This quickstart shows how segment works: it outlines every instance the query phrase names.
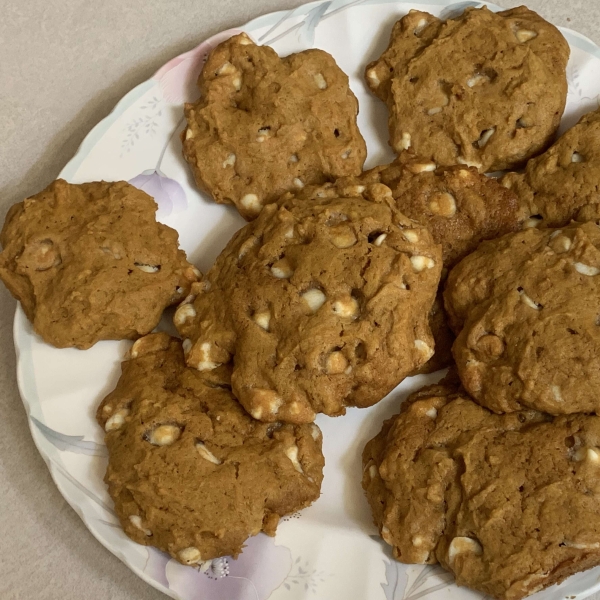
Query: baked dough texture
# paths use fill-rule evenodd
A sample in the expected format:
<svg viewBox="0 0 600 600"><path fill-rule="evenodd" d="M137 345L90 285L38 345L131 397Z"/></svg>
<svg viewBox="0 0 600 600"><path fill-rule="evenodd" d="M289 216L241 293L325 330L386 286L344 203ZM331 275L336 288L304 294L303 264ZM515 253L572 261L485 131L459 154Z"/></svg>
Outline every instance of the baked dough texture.
<svg viewBox="0 0 600 600"><path fill-rule="evenodd" d="M122 375L116 387L99 406L96 419L106 432L109 461L105 479L123 529L136 542L157 547L184 564L193 565L224 555L237 556L242 550L245 540L261 531L273 536L280 517L307 506L319 497L324 461L321 449L322 436L316 425L265 424L252 419L230 393L228 369L222 368L207 374L186 367L180 340L158 332L134 342L129 358L122 363Z"/></svg>
<svg viewBox="0 0 600 600"><path fill-rule="evenodd" d="M319 411L334 416L344 414L346 406L367 407L377 402L434 353L427 317L434 301L441 270L441 250L427 230L397 211L390 189L379 183L367 185L345 181L304 190L265 207L257 219L243 228L231 240L204 279L175 314L175 324L184 339L187 365L206 371L233 361L232 387L237 399L255 418L266 421L311 422Z"/></svg>

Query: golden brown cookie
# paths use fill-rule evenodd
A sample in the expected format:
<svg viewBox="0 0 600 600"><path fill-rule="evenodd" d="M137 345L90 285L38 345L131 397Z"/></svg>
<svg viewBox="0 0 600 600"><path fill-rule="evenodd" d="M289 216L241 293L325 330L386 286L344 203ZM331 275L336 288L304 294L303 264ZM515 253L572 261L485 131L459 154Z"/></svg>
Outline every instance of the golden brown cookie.
<svg viewBox="0 0 600 600"><path fill-rule="evenodd" d="M381 432L367 444L363 454L363 486L372 509L375 523L385 541L392 546L395 559L407 563L439 563L456 576L456 582L502 600L516 600L557 583L575 573L600 564L600 417L579 414L554 418L534 410L497 415L478 405L456 386L443 383L414 393L402 406L400 414L385 423Z"/></svg>
<svg viewBox="0 0 600 600"><path fill-rule="evenodd" d="M360 174L366 155L366 146L357 126L358 102L349 87L348 78L340 69L332 57L324 51L313 49L281 58L269 46L257 46L243 33L220 44L210 55L198 81L201 96L197 103L185 105L187 127L182 135L184 157L191 166L197 185L217 202L235 205L244 218L250 220L256 217L264 205L275 201L285 192L299 189L308 184L319 184L343 176Z"/></svg>
<svg viewBox="0 0 600 600"><path fill-rule="evenodd" d="M576 125L559 138L553 146L540 156L529 161L523 173L508 173L501 180L502 184L517 193L523 206L524 216L531 217L531 224L536 226L559 227L568 224L572 218L578 221L600 220L600 108L595 111L585 114Z"/></svg>
<svg viewBox="0 0 600 600"><path fill-rule="evenodd" d="M207 375L186 367L180 341L161 332L141 338L133 346L130 357L122 363L122 375L114 391L107 396L98 408L97 420L106 432L109 462L105 479L123 529L137 543L158 547L184 564L193 565L219 556L240 554L246 539L262 531L273 536L280 517L307 506L319 497L324 461L321 449L322 436L316 425L265 424L252 419L233 397L227 382L227 373L220 370Z"/></svg>
<svg viewBox="0 0 600 600"><path fill-rule="evenodd" d="M149 332L157 325L164 309L187 295L191 284L200 277L199 271L187 262L185 253L179 249L177 231L155 221L157 205L150 196L125 182L98 182L73 185L59 179L39 193L15 205L9 210L0 237L3 249L0 255L0 277L14 297L18 299L35 330L45 341L58 347L88 348L100 340L134 338Z"/></svg>
<svg viewBox="0 0 600 600"><path fill-rule="evenodd" d="M406 152L390 165L376 167L364 173L361 177L364 183L380 182L390 187L398 208L403 214L427 227L436 242L442 245L444 269L441 286L445 278L445 272L477 247L482 240L491 239L521 228L524 218L515 194L508 191L494 179L478 173L474 168L462 167L435 168L435 164ZM451 348L454 337L447 325L440 291L430 317L430 325L435 341L435 354L427 364L418 369L417 373L429 373L448 366L452 361Z"/></svg>
<svg viewBox="0 0 600 600"><path fill-rule="evenodd" d="M223 251L204 280L175 314L175 323L184 340L189 365L205 371L233 360L232 386L236 396L253 417L266 421L311 422L319 412L341 416L347 406L367 407L379 401L407 375L431 357L434 345L426 319L434 300L441 269L441 250L427 230L398 211L387 187L379 183L366 186L347 182L311 188L266 207L257 219L238 232Z"/></svg>
<svg viewBox="0 0 600 600"><path fill-rule="evenodd" d="M444 166L462 164L473 166L483 172L513 168L542 151L551 143L564 109L567 91L566 68L570 48L558 29L524 6L495 13L484 7L479 9L467 8L461 16L444 22L428 13L412 10L394 25L389 46L380 58L367 66L366 77L370 90L387 103L389 112L390 145L399 155L411 147L418 154Z"/></svg>
<svg viewBox="0 0 600 600"><path fill-rule="evenodd" d="M530 229L484 243L450 272L445 291L446 305L453 323L461 330L452 348L461 379L466 389L478 402L496 412L505 412L531 408L555 414L600 411L600 227L591 223L569 225L561 229Z"/></svg>

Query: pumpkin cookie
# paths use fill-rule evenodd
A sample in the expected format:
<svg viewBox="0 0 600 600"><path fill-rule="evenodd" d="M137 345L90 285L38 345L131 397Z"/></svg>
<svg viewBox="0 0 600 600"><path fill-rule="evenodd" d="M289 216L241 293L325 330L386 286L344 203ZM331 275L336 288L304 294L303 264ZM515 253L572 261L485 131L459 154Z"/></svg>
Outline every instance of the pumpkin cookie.
<svg viewBox="0 0 600 600"><path fill-rule="evenodd" d="M484 7L479 9L467 8L461 16L444 22L425 12L411 11L394 25L389 46L380 58L368 65L365 76L370 89L389 106L390 145L399 154L411 148L418 154L444 166L459 164L471 165L483 172L514 168L545 149L552 142L565 106L567 90L566 69L570 48L558 29L524 6L496 13Z"/></svg>
<svg viewBox="0 0 600 600"><path fill-rule="evenodd" d="M478 405L454 384L443 382L414 393L402 406L400 414L385 423L381 432L367 444L363 454L363 486L372 509L375 523L383 539L392 546L394 557L404 563L439 563L456 576L456 582L502 600L516 600L557 583L575 573L600 564L600 488L598 475L600 467L600 417L579 414L554 418L534 410L497 415Z"/></svg>
<svg viewBox="0 0 600 600"><path fill-rule="evenodd" d="M508 173L500 180L504 186L516 192L523 206L524 215L530 218L529 224L534 226L559 227L568 224L572 218L578 221L600 220L600 108L595 111L585 114L576 125L559 138L555 144L542 155L529 161L523 173Z"/></svg>
<svg viewBox="0 0 600 600"><path fill-rule="evenodd" d="M157 325L164 309L187 295L192 282L199 278L200 272L187 262L185 253L178 249L178 236L176 230L155 221L157 205L150 196L125 182L100 182L73 184L58 179L42 192L15 205L9 210L0 238L3 249L0 255L0 277L14 297L18 299L35 330L45 341L58 347L88 348L100 340L134 338L149 332Z"/></svg>
<svg viewBox="0 0 600 600"><path fill-rule="evenodd" d="M441 248L434 243L427 229L408 219L395 206L389 188L379 183L368 185L346 181L303 190L296 196L289 195L264 208L257 220L236 233L204 280L175 314L175 323L184 340L189 365L204 371L233 360L232 386L236 397L255 418L266 421L311 422L320 411L329 415L344 414L346 406L367 407L379 401L406 376L432 357L433 343L426 319L434 301L441 270Z"/></svg>
<svg viewBox="0 0 600 600"><path fill-rule="evenodd" d="M321 433L316 425L265 424L252 419L231 395L225 370L204 374L186 367L180 341L163 333L143 337L134 344L129 359L122 363L122 375L114 391L107 396L98 409L97 420L106 432L109 462L105 479L123 529L136 542L157 547L184 564L194 565L219 556L240 554L246 539L262 531L273 536L280 517L307 506L319 497L324 460L321 450Z"/></svg>
<svg viewBox="0 0 600 600"><path fill-rule="evenodd" d="M275 201L285 192L299 189L309 184L319 184L343 176L360 174L366 155L366 146L357 126L358 103L349 86L348 78L326 52L314 48L281 59L269 46L257 46L243 33L220 44L210 55L198 82L201 94L199 102L185 105L187 126L182 136L184 157L191 166L197 185L219 203L234 204L245 219L250 220L256 217L264 205Z"/></svg>
<svg viewBox="0 0 600 600"><path fill-rule="evenodd" d="M461 379L467 391L481 404L499 413L531 408L554 414L600 411L600 229L595 223L573 224L558 230L533 228L484 243L451 271L446 285L445 300L452 323L460 332L453 347L453 352Z"/></svg>

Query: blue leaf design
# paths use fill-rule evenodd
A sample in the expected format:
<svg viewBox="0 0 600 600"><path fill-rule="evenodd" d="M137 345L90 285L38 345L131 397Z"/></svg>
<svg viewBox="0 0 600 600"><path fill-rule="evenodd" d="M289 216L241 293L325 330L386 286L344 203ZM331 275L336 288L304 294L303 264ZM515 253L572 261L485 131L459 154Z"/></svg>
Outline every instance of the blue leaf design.
<svg viewBox="0 0 600 600"><path fill-rule="evenodd" d="M30 417L32 421L47 440L59 450L94 456L104 457L108 456L106 447L91 441L84 441L84 436L72 436L57 432L39 421L33 417Z"/></svg>
<svg viewBox="0 0 600 600"><path fill-rule="evenodd" d="M330 5L332 1L326 1L313 8L307 15L299 31L299 37L301 41L309 47L314 46L315 30L318 24Z"/></svg>
<svg viewBox="0 0 600 600"><path fill-rule="evenodd" d="M444 20L454 18L460 16L465 9L469 7L476 7L478 8L483 6L483 2L469 1L464 1L466 2L461 2L447 6L440 14L440 19Z"/></svg>
<svg viewBox="0 0 600 600"><path fill-rule="evenodd" d="M381 585L387 600L403 600L405 591L408 581L406 573L406 567L392 559L391 561L384 559L386 580L386 583Z"/></svg>
<svg viewBox="0 0 600 600"><path fill-rule="evenodd" d="M166 176L158 169L149 169L138 175L129 181L130 184L145 192L154 198L158 206L157 217L167 217L174 212L179 212L183 210L187 207L187 201L184 189L178 182Z"/></svg>

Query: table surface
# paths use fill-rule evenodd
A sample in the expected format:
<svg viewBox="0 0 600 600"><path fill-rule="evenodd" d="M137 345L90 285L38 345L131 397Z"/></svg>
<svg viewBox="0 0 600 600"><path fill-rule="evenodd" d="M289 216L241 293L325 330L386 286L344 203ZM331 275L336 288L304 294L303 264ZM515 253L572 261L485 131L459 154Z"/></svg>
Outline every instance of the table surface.
<svg viewBox="0 0 600 600"><path fill-rule="evenodd" d="M164 63L221 30L239 25L267 12L292 8L304 2L297 0L183 0L176 3L141 0L90 2L83 0L31 0L27 2L0 0L0 119L3 141L0 147L0 224L10 206L48 186L76 151L83 138L96 123L105 117L128 91L151 76ZM167 597L147 585L93 538L81 521L58 492L30 436L26 416L17 390L12 327L15 302L5 288L0 285L0 506L0 599L61 599L159 600ZM530 0L527 5L555 24L575 29L600 44L600 0ZM507 9L522 3L505 0L495 0Z"/></svg>

